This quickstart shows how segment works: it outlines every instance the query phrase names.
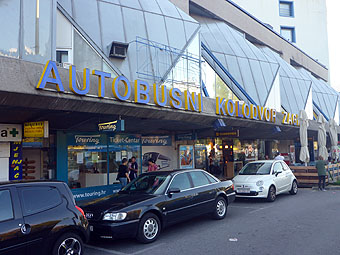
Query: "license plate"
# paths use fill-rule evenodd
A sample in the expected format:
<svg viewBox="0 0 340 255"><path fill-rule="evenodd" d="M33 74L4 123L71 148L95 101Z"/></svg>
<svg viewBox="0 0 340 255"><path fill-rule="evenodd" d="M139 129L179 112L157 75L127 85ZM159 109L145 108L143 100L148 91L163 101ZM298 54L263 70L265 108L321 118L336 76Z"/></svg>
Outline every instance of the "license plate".
<svg viewBox="0 0 340 255"><path fill-rule="evenodd" d="M250 193L250 188L238 188L237 191L239 193Z"/></svg>
<svg viewBox="0 0 340 255"><path fill-rule="evenodd" d="M92 233L93 231L93 226L90 225L89 228Z"/></svg>

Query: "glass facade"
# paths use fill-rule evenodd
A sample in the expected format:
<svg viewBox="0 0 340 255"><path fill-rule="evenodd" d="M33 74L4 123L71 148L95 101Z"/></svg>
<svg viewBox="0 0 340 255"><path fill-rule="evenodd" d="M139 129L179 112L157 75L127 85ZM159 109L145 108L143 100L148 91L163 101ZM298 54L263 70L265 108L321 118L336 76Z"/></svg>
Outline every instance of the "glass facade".
<svg viewBox="0 0 340 255"><path fill-rule="evenodd" d="M207 96L213 98L218 97L235 100L239 100L239 98L233 93L229 87L222 79L207 62L203 62L202 65L202 76L205 87L208 94Z"/></svg>

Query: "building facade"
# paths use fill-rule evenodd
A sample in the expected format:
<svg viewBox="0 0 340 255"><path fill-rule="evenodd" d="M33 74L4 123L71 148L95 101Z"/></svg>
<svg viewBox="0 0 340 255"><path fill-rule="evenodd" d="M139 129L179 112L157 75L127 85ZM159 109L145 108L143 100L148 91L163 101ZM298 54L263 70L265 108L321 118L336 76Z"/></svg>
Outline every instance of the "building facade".
<svg viewBox="0 0 340 255"><path fill-rule="evenodd" d="M310 120L309 133L309 147L312 161L317 150L314 146L318 131L317 117L322 114L327 120L334 119L339 123L339 95L324 81L329 71L318 62L233 3L222 0L169 1L165 0L85 0L61 0L41 1L7 0L0 8L0 18L4 37L0 41L0 106L1 118L0 160L5 167L0 176L0 180L35 179L57 179L67 182L78 199L89 199L109 194L118 189L116 175L122 159L136 157L140 173L146 170L150 157L162 169L185 168L203 168L222 178L232 178L243 165L252 160L272 158L277 151L283 153L290 164L299 163L299 112L305 110Z"/></svg>

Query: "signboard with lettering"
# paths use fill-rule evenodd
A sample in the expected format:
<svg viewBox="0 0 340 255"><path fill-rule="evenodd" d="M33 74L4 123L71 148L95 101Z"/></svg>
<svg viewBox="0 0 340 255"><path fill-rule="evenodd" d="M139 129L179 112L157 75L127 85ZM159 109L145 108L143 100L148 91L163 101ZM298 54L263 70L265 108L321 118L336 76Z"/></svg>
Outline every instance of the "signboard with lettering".
<svg viewBox="0 0 340 255"><path fill-rule="evenodd" d="M48 121L40 121L38 122L28 122L24 123L24 137L30 138L39 137L43 137L48 138Z"/></svg>
<svg viewBox="0 0 340 255"><path fill-rule="evenodd" d="M10 147L9 167L9 180L21 180L22 178L22 143L20 142L11 142Z"/></svg>
<svg viewBox="0 0 340 255"><path fill-rule="evenodd" d="M177 134L175 135L175 139L176 141L191 140L196 140L197 138L196 134L194 133L188 133L184 134Z"/></svg>
<svg viewBox="0 0 340 255"><path fill-rule="evenodd" d="M172 141L171 136L143 136L142 139L142 146L170 146L172 145Z"/></svg>
<svg viewBox="0 0 340 255"><path fill-rule="evenodd" d="M68 138L68 144L71 145L80 145L78 146L84 145L88 146L105 145L107 144L105 135L97 134L76 134L74 135L69 135Z"/></svg>
<svg viewBox="0 0 340 255"><path fill-rule="evenodd" d="M235 138L239 137L239 130L235 130L233 131L227 131L215 132L216 137L222 137L231 138Z"/></svg>
<svg viewBox="0 0 340 255"><path fill-rule="evenodd" d="M124 120L117 120L115 121L103 123L99 123L98 126L98 130L102 132L120 132L125 130Z"/></svg>
<svg viewBox="0 0 340 255"><path fill-rule="evenodd" d="M22 126L17 124L0 124L0 142L12 142L10 141L16 142L20 142L22 139Z"/></svg>
<svg viewBox="0 0 340 255"><path fill-rule="evenodd" d="M116 135L112 137L109 137L109 144L114 145L140 145L141 141L141 137L136 135L129 135L119 134L121 135Z"/></svg>

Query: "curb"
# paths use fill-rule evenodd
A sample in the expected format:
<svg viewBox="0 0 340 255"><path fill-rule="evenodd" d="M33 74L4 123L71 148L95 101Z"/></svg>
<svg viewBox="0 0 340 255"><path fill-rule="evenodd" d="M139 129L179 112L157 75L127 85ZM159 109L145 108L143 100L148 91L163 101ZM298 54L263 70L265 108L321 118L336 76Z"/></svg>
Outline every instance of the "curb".
<svg viewBox="0 0 340 255"><path fill-rule="evenodd" d="M340 186L331 186L329 185L324 189L329 190L340 190ZM318 187L312 187L312 190L318 190Z"/></svg>

